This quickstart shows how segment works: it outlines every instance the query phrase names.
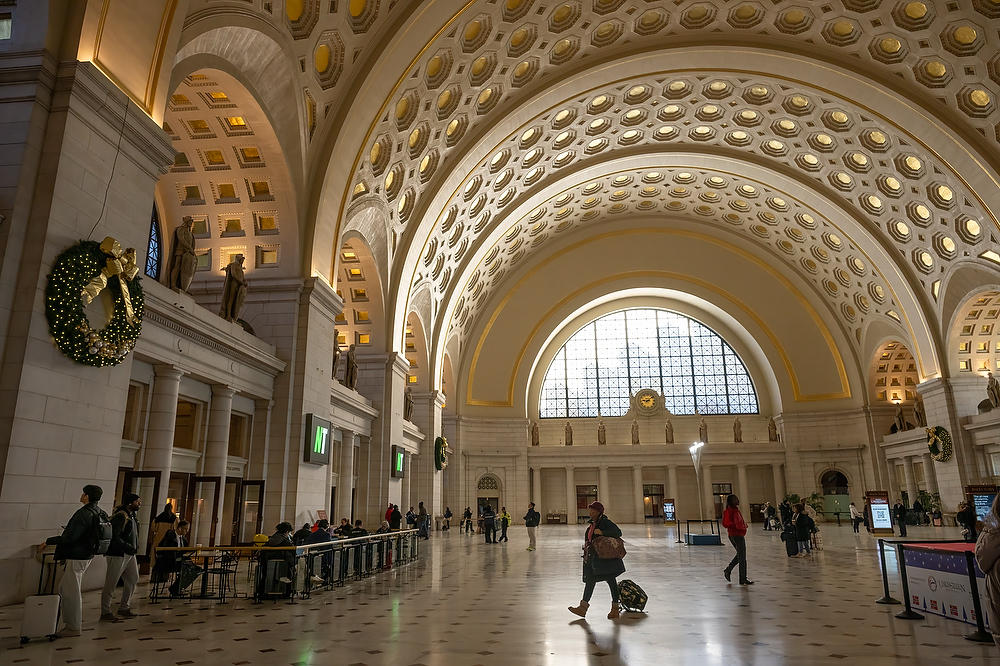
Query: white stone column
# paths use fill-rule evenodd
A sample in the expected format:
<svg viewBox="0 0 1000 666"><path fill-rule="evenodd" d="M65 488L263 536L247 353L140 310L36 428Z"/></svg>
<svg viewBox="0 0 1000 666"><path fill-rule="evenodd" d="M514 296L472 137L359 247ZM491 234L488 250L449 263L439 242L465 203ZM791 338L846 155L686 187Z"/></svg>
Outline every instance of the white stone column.
<svg viewBox="0 0 1000 666"><path fill-rule="evenodd" d="M908 509L918 497L918 491L915 479L912 456L905 456L903 459L905 484L908 495L908 499L906 503Z"/></svg>
<svg viewBox="0 0 1000 666"><path fill-rule="evenodd" d="M183 374L179 368L171 365L155 365L154 370L155 375L153 385L143 467L143 471L160 471L159 497L144 499L144 501L155 501L154 509L158 513L163 507L169 494L169 481L172 465L172 455L180 379Z"/></svg>
<svg viewBox="0 0 1000 666"><path fill-rule="evenodd" d="M641 465L633 465L633 481L635 504L635 522L639 524L645 524L644 508L643 475Z"/></svg>
<svg viewBox="0 0 1000 666"><path fill-rule="evenodd" d="M604 505L606 513L613 516L610 487L608 479L608 467L604 465L599 466L598 500Z"/></svg>
<svg viewBox="0 0 1000 666"><path fill-rule="evenodd" d="M939 492L939 490L934 462L929 452L922 454L924 476L927 487L927 491L932 495Z"/></svg>
<svg viewBox="0 0 1000 666"><path fill-rule="evenodd" d="M569 524L573 525L577 524L576 490L574 469L573 466L566 466L566 485L567 519Z"/></svg>
<svg viewBox="0 0 1000 666"><path fill-rule="evenodd" d="M222 544L222 530L226 527L221 522L225 491L226 470L228 459L229 438L233 398L235 391L232 387L215 383L212 387L212 396L210 405L203 471L204 476L218 477L218 500L213 515L214 519L209 536L209 545Z"/></svg>
<svg viewBox="0 0 1000 666"><path fill-rule="evenodd" d="M738 470L739 496L742 506L746 507L749 516L749 504L751 503L751 499L749 496L749 489L746 465L741 464L737 466Z"/></svg>
<svg viewBox="0 0 1000 666"><path fill-rule="evenodd" d="M541 482L542 472L541 468L536 466L532 470L532 497L531 501L535 503L537 511L541 512Z"/></svg>
<svg viewBox="0 0 1000 666"><path fill-rule="evenodd" d="M944 426L950 433L953 440L953 456L948 462L935 464L935 470L944 511L954 511L964 498L962 486L975 481L978 476L978 468L971 438L962 427L962 418L977 414L977 404L986 397L984 379L977 375L951 378L937 378L926 381L917 386L917 391L923 400L927 421L930 426Z"/></svg>
<svg viewBox="0 0 1000 666"><path fill-rule="evenodd" d="M413 474L415 466L419 464L419 460L420 456L414 456L407 451L403 451L404 466L405 474L402 480L400 492L401 511L405 514L410 505L416 507L419 500L414 501L413 496Z"/></svg>
<svg viewBox="0 0 1000 666"><path fill-rule="evenodd" d="M712 466L702 463L701 468L701 478L703 502L703 515L699 516L703 520L710 520L715 518L714 501L714 496L712 492Z"/></svg>
<svg viewBox="0 0 1000 666"><path fill-rule="evenodd" d="M355 448L354 443L356 435L353 431L342 429L342 437L340 463L338 474L336 496L336 515L331 517L331 522L338 525L340 519L346 517L353 521L352 508L352 492L354 487L355 467Z"/></svg>
<svg viewBox="0 0 1000 666"><path fill-rule="evenodd" d="M772 470L774 490L775 494L775 507L783 500L785 493L785 480L781 463L773 463L771 466Z"/></svg>
<svg viewBox="0 0 1000 666"><path fill-rule="evenodd" d="M267 462L269 447L269 439L271 412L274 404L273 400L259 399L255 401L255 408L252 425L251 448L248 464L247 480L267 480ZM261 512L264 507L260 507Z"/></svg>
<svg viewBox="0 0 1000 666"><path fill-rule="evenodd" d="M675 501L675 510L676 508L678 487L677 478L677 469L676 465L667 465L667 488L665 488L665 499L673 497Z"/></svg>
<svg viewBox="0 0 1000 666"><path fill-rule="evenodd" d="M413 476L410 488L417 494L417 501L423 501L428 512L432 516L442 515L444 510L442 491L443 471L437 469L435 459L435 439L442 434L442 412L445 401L445 395L437 390L412 394L414 406L412 423L420 429L424 436L419 455L415 459L415 463L411 469Z"/></svg>

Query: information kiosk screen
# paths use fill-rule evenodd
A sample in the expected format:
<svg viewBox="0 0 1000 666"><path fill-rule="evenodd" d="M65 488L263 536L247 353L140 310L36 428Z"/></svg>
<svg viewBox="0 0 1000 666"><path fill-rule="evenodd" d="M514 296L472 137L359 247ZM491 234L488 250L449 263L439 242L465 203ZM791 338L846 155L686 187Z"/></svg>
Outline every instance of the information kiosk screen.
<svg viewBox="0 0 1000 666"><path fill-rule="evenodd" d="M873 500L870 505L871 509L872 519L874 529L892 529L892 524L890 507L887 502Z"/></svg>

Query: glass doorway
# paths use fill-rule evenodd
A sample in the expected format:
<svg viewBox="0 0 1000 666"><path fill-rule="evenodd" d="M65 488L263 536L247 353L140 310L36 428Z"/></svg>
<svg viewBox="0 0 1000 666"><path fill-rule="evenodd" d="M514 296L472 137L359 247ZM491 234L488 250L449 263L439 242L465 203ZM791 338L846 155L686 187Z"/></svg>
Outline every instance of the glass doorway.
<svg viewBox="0 0 1000 666"><path fill-rule="evenodd" d="M643 484L643 493L644 517L662 520L663 512L664 488L662 484Z"/></svg>
<svg viewBox="0 0 1000 666"><path fill-rule="evenodd" d="M210 546L215 546L215 527L219 518L217 512L222 482L221 476L192 476L190 480L187 507L187 519L190 523L191 542L195 545Z"/></svg>
<svg viewBox="0 0 1000 666"><path fill-rule="evenodd" d="M137 554L137 561L141 568L148 568L150 549L152 545L152 518L156 515L161 474L159 471L142 471L124 470L121 486L121 492L116 498L119 504L125 493L134 493L140 496L141 505L137 515L137 519L141 527L138 535Z"/></svg>
<svg viewBox="0 0 1000 666"><path fill-rule="evenodd" d="M732 494L732 483L712 483L713 506L709 508L709 518L717 519L721 517L726 505L726 500L728 495Z"/></svg>
<svg viewBox="0 0 1000 666"><path fill-rule="evenodd" d="M234 525L234 531L233 542L242 545L252 544L254 536L262 531L264 491L264 481L260 480L241 482L240 509L238 520Z"/></svg>
<svg viewBox="0 0 1000 666"><path fill-rule="evenodd" d="M594 485L577 485L576 490L577 502L575 515L568 516L569 525L581 523L581 510L585 518L582 522L589 521L589 516L587 510L591 503L597 501L598 497L598 486Z"/></svg>

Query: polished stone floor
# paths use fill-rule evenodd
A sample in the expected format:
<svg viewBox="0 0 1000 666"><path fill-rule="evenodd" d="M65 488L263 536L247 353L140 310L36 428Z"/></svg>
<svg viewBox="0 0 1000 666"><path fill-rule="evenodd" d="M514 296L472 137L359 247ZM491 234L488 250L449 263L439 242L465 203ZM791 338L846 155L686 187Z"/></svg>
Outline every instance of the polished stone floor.
<svg viewBox="0 0 1000 666"><path fill-rule="evenodd" d="M0 608L0 664L140 664L149 666L193 664L268 664L532 665L537 664L827 664L1000 664L1000 649L963 640L969 626L930 615L920 622L893 618L899 607L873 604L881 594L876 546L868 535L855 536L848 527L824 526L825 550L808 559L787 560L777 534L754 528L748 539L751 588L727 584L719 571L732 555L731 547L677 545L673 528L625 526L627 574L649 593L648 614L608 621L608 588L598 587L590 616L580 621L565 609L579 600L582 587L578 554L582 530L565 526L541 526L538 551L527 553L524 528L512 528L509 544L485 545L480 537L451 532L438 534L425 545L421 562L291 605L283 603L254 606L243 599L221 606L203 603L137 604L144 616L114 625L97 625L98 593L86 594L84 636L18 646L21 607ZM913 528L910 536L955 537L954 529Z"/></svg>

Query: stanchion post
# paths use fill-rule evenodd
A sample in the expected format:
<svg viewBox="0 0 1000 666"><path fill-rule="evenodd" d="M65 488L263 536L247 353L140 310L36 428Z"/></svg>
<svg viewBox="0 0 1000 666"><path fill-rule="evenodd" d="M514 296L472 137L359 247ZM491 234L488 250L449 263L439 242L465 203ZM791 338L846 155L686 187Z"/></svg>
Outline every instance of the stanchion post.
<svg viewBox="0 0 1000 666"><path fill-rule="evenodd" d="M901 579L904 598L905 609L894 616L897 618L914 620L923 619L923 615L912 610L907 577L903 544L897 544L897 555Z"/></svg>
<svg viewBox="0 0 1000 666"><path fill-rule="evenodd" d="M884 595L874 603L888 605L897 605L901 603L890 595L887 570L885 558L884 545L884 539L878 539L878 540Z"/></svg>
<svg viewBox="0 0 1000 666"><path fill-rule="evenodd" d="M677 517L675 512L675 525L677 533L676 543L684 543L684 540L681 538L680 523L679 517Z"/></svg>
<svg viewBox="0 0 1000 666"><path fill-rule="evenodd" d="M973 601L973 606L976 618L976 630L963 636L968 640L976 642L992 643L993 639L991 634L985 630L983 615L978 589L978 581L975 572L975 564L973 552L966 550L967 571L969 578Z"/></svg>

